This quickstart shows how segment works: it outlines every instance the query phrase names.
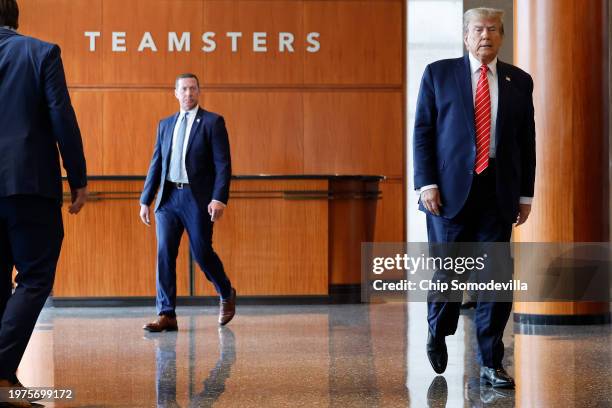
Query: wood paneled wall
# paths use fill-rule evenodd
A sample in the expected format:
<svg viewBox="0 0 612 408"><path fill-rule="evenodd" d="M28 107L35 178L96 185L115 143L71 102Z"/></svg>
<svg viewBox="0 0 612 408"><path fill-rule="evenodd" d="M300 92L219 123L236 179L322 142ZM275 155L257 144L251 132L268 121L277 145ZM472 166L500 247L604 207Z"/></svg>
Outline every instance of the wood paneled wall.
<svg viewBox="0 0 612 408"><path fill-rule="evenodd" d="M232 184L230 195L234 197L223 219L215 225L214 245L234 285L242 295L325 295L328 291L328 180L236 180ZM214 287L207 282L203 273L196 266L195 277L195 295L215 295ZM299 196L306 196L311 192L319 192L318 197L311 199L287 199L282 196L282 190L295 192Z"/></svg>
<svg viewBox="0 0 612 408"><path fill-rule="evenodd" d="M21 0L21 31L59 44L62 48L65 70L87 149L90 175L138 175L146 172L159 119L176 111L178 106L173 94L174 77L179 73L190 71L199 75L203 91L201 106L225 115L232 143L235 173L375 173L397 178L403 176L404 77L403 72L403 1L268 1L120 0ZM166 47L168 31L191 32L191 52L168 52ZM278 31L292 32L295 37L295 53L278 52L276 38ZM252 52L250 38L254 31L268 32L268 53ZM201 52L201 32L216 32L218 49L210 53ZM319 31L321 47L317 53L305 52L305 33ZM111 52L111 36L114 31L126 32L126 52ZM150 32L159 50L137 52L138 44L145 31ZM232 53L225 32L242 31L238 52ZM96 51L90 51L85 31L100 31Z"/></svg>
<svg viewBox="0 0 612 408"><path fill-rule="evenodd" d="M112 182L90 181L89 188L95 192L90 198L86 209L76 216L64 212L65 235L54 287L54 295L60 297L98 297L155 296L156 251L155 224L148 228L141 222L136 213L138 206L137 202L142 185L142 181L124 181ZM177 261L177 296L189 296L189 254L186 236L184 235Z"/></svg>
<svg viewBox="0 0 612 408"><path fill-rule="evenodd" d="M234 174L380 174L389 178L379 186L384 194L377 211L375 238L388 241L400 241L404 239L405 117L404 97L405 81L405 0L267 0L20 0L20 32L60 44L68 83L83 136L89 174L105 176L145 175L154 146L157 122L179 109L173 91L175 75L191 71L199 76L202 90L200 106L225 116L230 138ZM168 32L190 33L190 51L168 51ZM278 41L280 31L294 34L294 52L280 52ZM266 32L267 52L253 52L253 32ZM124 32L126 52L112 51L112 32ZM205 32L215 32L216 50L204 53L202 36ZM309 53L307 35L313 32L319 33L320 50ZM149 32L157 48L137 51L145 32ZM237 52L233 52L227 32L242 32ZM90 51L90 40L84 32L100 32L94 51ZM82 228L98 228L99 219L91 219ZM130 222L115 227L126 230L140 227ZM81 223L76 217L66 217L66 223Z"/></svg>
<svg viewBox="0 0 612 408"><path fill-rule="evenodd" d="M233 283L243 295L325 295L328 289L328 180L279 180L245 181L235 180L232 185L233 203L215 227L215 246ZM65 231L64 248L60 260L53 294L58 297L108 297L155 296L156 241L155 236L155 220L152 213L152 227L147 227L141 223L135 211L142 181L90 181L90 189L98 192L91 196L88 209L77 216L64 214ZM189 248L186 234L184 234L177 261L177 296L190 296ZM214 295L214 290L194 262L195 295ZM288 200L283 197L283 191L293 191L298 198ZM307 197L310 192L321 192L312 199L303 199L301 192Z"/></svg>

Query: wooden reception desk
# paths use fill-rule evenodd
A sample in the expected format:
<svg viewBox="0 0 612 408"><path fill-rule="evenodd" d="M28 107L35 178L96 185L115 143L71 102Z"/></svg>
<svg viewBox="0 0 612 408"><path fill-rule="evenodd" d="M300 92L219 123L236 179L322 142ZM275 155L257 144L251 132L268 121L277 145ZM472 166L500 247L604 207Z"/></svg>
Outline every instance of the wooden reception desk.
<svg viewBox="0 0 612 408"><path fill-rule="evenodd" d="M233 176L228 208L223 217L215 226L213 245L220 256L234 285L241 296L327 296L331 288L354 287L360 283L360 243L374 240L377 204L382 195L379 189L380 176L344 176L330 175L260 176ZM139 219L139 199L144 177L91 177L89 182L90 200L79 216L71 216L64 210L65 237L53 294L55 299L149 297L155 296L156 241L154 224L147 228ZM214 296L214 290L197 265L191 260L187 240L184 236L177 262L177 296Z"/></svg>

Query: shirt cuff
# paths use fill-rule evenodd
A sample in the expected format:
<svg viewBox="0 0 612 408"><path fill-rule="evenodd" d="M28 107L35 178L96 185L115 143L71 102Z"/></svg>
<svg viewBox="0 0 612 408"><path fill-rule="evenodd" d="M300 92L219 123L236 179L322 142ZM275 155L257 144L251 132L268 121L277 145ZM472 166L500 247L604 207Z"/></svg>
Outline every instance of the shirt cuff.
<svg viewBox="0 0 612 408"><path fill-rule="evenodd" d="M421 188L416 190L416 193L420 196L424 191L436 188L438 188L438 185L436 184L429 184L431 185L426 185L422 187Z"/></svg>
<svg viewBox="0 0 612 408"><path fill-rule="evenodd" d="M522 204L526 204L531 205L533 200L533 197L525 197L521 196L520 199L519 203Z"/></svg>
<svg viewBox="0 0 612 408"><path fill-rule="evenodd" d="M214 199L212 200L211 201L211 202L215 202L221 204L224 208L228 206L224 203L220 201Z"/></svg>

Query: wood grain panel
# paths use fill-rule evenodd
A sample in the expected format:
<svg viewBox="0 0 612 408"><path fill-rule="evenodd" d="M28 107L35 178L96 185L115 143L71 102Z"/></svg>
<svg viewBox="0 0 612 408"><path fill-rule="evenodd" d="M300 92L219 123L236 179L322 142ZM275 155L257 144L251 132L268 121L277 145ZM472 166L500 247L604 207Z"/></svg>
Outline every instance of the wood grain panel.
<svg viewBox="0 0 612 408"><path fill-rule="evenodd" d="M53 296L61 297L80 296L155 296L156 247L155 224L148 228L142 224L139 218L139 208L138 199L142 186L142 182L110 181L90 181L89 186L92 198L77 216L68 214L65 205L63 210L65 235L62 252L58 266ZM177 263L177 294L188 295L188 252L184 236ZM101 192L113 192L114 199L102 199Z"/></svg>
<svg viewBox="0 0 612 408"><path fill-rule="evenodd" d="M392 177L403 175L403 116L402 107L404 102L401 92L313 92L304 94L304 173L371 174L381 174Z"/></svg>
<svg viewBox="0 0 612 408"><path fill-rule="evenodd" d="M87 170L89 174L103 174L105 161L103 138L103 94L95 91L77 90L71 91L71 98L81 132L87 165ZM63 167L61 172L65 175Z"/></svg>
<svg viewBox="0 0 612 408"><path fill-rule="evenodd" d="M67 81L70 86L77 85L92 85L99 84L102 80L102 53L91 53L88 48L89 43L84 34L87 31L97 31L102 25L102 0L75 1L71 0L20 0L18 4L20 9L20 23L19 32L58 44L62 50L62 55Z"/></svg>
<svg viewBox="0 0 612 408"><path fill-rule="evenodd" d="M535 198L530 217L526 224L516 230L515 240L527 242L604 242L609 240L608 151L607 117L609 109L605 87L600 86L607 80L603 64L586 64L583 69L577 70L571 68L575 60L588 60L594 55L606 55L608 47L606 12L606 2L575 2L568 0L543 0L536 3L525 0L517 0L515 4L516 22L515 52L517 64L533 75L537 142L537 161ZM545 303L518 303L515 310L519 313L553 315L577 315L608 314L610 303L582 302L549 302ZM594 27L580 36L574 35L584 27ZM533 37L540 39L534 43Z"/></svg>
<svg viewBox="0 0 612 408"><path fill-rule="evenodd" d="M321 49L316 53L305 55L304 83L325 84L376 84L401 85L403 81L403 2L355 1L306 1L304 5L304 32L320 32Z"/></svg>
<svg viewBox="0 0 612 408"><path fill-rule="evenodd" d="M178 103L171 89L167 91L112 91L104 92L103 109L104 124L103 135L103 146L104 166L102 171L104 175L143 175L147 173L156 139L158 122L179 110Z"/></svg>
<svg viewBox="0 0 612 408"><path fill-rule="evenodd" d="M537 161L535 198L530 218L527 223L517 230L516 238L523 241L568 242L607 241L609 199L604 193L608 188L607 134L605 125L608 106L604 89L601 85L605 76L602 64L590 64L578 72L572 68L573 61L587 59L594 55L601 55L608 45L603 31L605 2L590 2L579 4L569 0L544 0L536 4L526 0L516 2L516 63L533 76L537 142ZM575 35L575 31L566 29L574 26L576 30L590 26L598 28L588 32L587 37ZM534 35L542 40L533 42ZM589 192L586 200L585 191Z"/></svg>
<svg viewBox="0 0 612 408"><path fill-rule="evenodd" d="M82 132L90 175L146 175L154 145L158 121L179 109L172 88L176 74L190 70L199 76L206 90L201 97L201 107L223 114L229 131L234 174L382 174L397 180L404 178L404 109L403 82L404 2L399 0L380 1L202 0L79 0L20 0L22 32L61 44L67 77ZM225 218L217 226L215 244L243 294L327 294L328 201L233 198ZM92 201L78 217L66 216L66 236L55 296L154 295L154 230L144 237L137 215L137 198L130 200ZM401 182L382 182L383 199L377 201L374 239L398 241L402 236L404 214ZM235 182L233 188L258 190L291 186L296 189L318 188L328 181L277 182ZM191 32L190 52L168 52L168 36L170 32ZM90 189L125 189L135 193L142 189L141 183L91 182ZM278 32L289 32L295 35L293 53L278 51ZM202 51L202 32L216 31L217 50L208 54ZM305 52L307 32L320 32L321 49L316 53ZM126 52L111 52L112 32L126 32ZM266 53L252 52L255 31L268 32ZM145 31L149 31L159 51L136 51ZM232 53L227 31L242 31L238 53ZM90 52L85 31L101 31L95 52ZM198 273L198 293L213 293ZM180 274L180 294L187 294L188 280Z"/></svg>
<svg viewBox="0 0 612 408"><path fill-rule="evenodd" d="M241 1L213 0L204 2L204 15L203 26L207 32L215 32L216 49L210 53L204 53L204 82L208 84L303 84L304 56L306 38L303 32L303 1L259 1L247 0ZM294 52L279 52L279 32L288 32L294 35L293 48ZM266 32L266 52L253 52L253 32ZM237 52L232 52L231 41L226 32L242 32L242 37L237 40Z"/></svg>
<svg viewBox="0 0 612 408"><path fill-rule="evenodd" d="M230 138L233 174L300 174L304 173L303 130L304 130L302 96L299 92L212 92L204 94L204 108L224 115Z"/></svg>
<svg viewBox="0 0 612 408"><path fill-rule="evenodd" d="M101 43L102 47L104 84L127 85L131 84L165 86L173 84L175 76L184 72L191 72L201 75L203 54L200 49L201 40L199 34L202 30L203 6L201 1L185 0L133 0L127 2L123 0L103 0L103 19ZM191 32L191 50L168 52L168 32L176 32L179 37L185 32ZM126 32L126 52L112 52L112 32ZM157 49L157 53L146 47L141 53L137 51L145 32L150 32Z"/></svg>
<svg viewBox="0 0 612 408"><path fill-rule="evenodd" d="M346 181L332 181L329 186L332 193L329 211L329 230L330 234L329 257L330 268L329 277L329 283L333 285L346 284L354 285L361 283L361 243L374 241L374 236L378 199L359 197L365 194L378 192L378 182Z"/></svg>
<svg viewBox="0 0 612 408"><path fill-rule="evenodd" d="M404 239L404 207L405 194L402 179L392 179L390 180L385 180L379 183L379 189L382 195L382 199L378 200L376 211L376 221L373 241L378 242L402 242Z"/></svg>
<svg viewBox="0 0 612 408"><path fill-rule="evenodd" d="M328 265L327 261L328 243L327 216L327 198L313 200L273 198L249 198L245 193L244 198L236 198L239 192L291 190L298 191L318 190L327 191L327 181L242 181L238 180L232 183L230 202L222 220L216 224L213 241L216 252L218 253L233 284L241 295L319 295L328 293ZM198 273L196 280L196 294L205 295L213 295L212 285L206 282L202 273Z"/></svg>

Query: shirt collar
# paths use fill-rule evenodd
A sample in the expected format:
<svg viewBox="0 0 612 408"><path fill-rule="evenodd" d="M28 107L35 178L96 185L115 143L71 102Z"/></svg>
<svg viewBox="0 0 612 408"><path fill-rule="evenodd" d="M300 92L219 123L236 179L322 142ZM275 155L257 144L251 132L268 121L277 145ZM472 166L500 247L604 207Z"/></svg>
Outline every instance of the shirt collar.
<svg viewBox="0 0 612 408"><path fill-rule="evenodd" d="M471 73L473 74L477 72L479 73L482 65L483 64L470 53L468 53L469 57ZM493 61L490 62L487 66L491 73L495 76L497 72L497 63L498 59L496 55Z"/></svg>
<svg viewBox="0 0 612 408"><path fill-rule="evenodd" d="M7 29L13 31L17 32L16 31L16 30L11 27L7 26L3 26L0 28Z"/></svg>
<svg viewBox="0 0 612 408"><path fill-rule="evenodd" d="M197 112L199 108L199 105L196 105L194 108L188 111L180 110L180 114L181 116L185 114L187 111L190 115L190 117L195 117L195 115Z"/></svg>

